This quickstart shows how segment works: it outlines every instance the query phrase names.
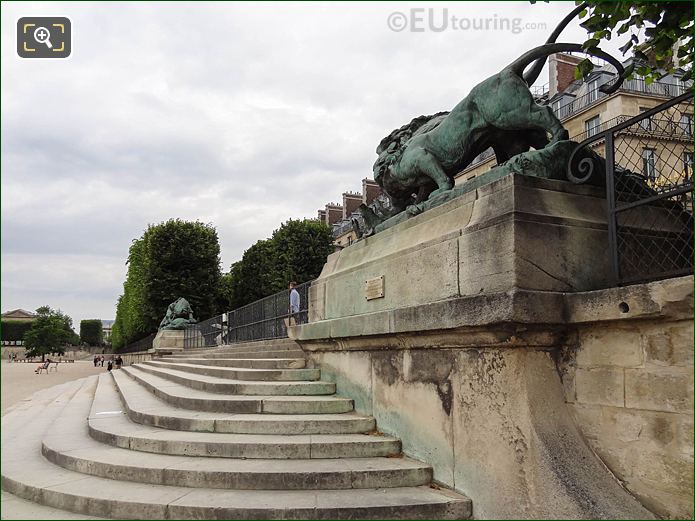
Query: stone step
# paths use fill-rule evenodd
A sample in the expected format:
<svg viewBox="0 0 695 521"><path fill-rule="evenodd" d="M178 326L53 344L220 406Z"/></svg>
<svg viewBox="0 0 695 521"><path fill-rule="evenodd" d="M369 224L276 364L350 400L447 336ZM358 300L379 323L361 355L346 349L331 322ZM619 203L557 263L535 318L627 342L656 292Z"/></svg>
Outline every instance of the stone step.
<svg viewBox="0 0 695 521"><path fill-rule="evenodd" d="M246 342L231 344L223 344L217 347L220 349L231 350L254 350L252 349L267 350L294 349L302 349L294 340L286 339L267 340L263 341Z"/></svg>
<svg viewBox="0 0 695 521"><path fill-rule="evenodd" d="M164 378L150 372L143 371L136 366L130 366L120 369L158 397L172 405L186 409L211 412L244 413L299 414L333 414L349 412L353 410L353 403L351 399L335 396L257 396L225 395L197 390Z"/></svg>
<svg viewBox="0 0 695 521"><path fill-rule="evenodd" d="M185 348L186 351L192 352L220 350L233 351L262 350L286 350L297 349L301 350L301 347L294 341L286 338L284 339L268 340L260 341L233 343L235 344L223 344L215 346L206 346Z"/></svg>
<svg viewBox="0 0 695 521"><path fill-rule="evenodd" d="M261 351L257 350L251 351L223 351L219 349L213 350L201 353L196 352L195 356L209 359L220 358L260 358L264 359L275 358L305 358L306 354L301 350L296 349L288 350L275 350ZM184 354L174 354L166 356L167 359L178 358L185 358L192 355L185 351Z"/></svg>
<svg viewBox="0 0 695 521"><path fill-rule="evenodd" d="M46 460L40 453L41 440L51 428L52 420L60 415L66 405L58 400L47 405L35 404L33 419L20 428L11 424L12 414L3 417L3 431L25 434L7 437L2 445L2 485L5 490L22 498L48 506L83 514L120 519L287 519L288 517L312 519L463 519L471 516L471 502L465 496L425 486L370 489L320 490L234 490L143 484L91 476L59 467ZM90 378L92 383L78 392L93 393L94 380Z"/></svg>
<svg viewBox="0 0 695 521"><path fill-rule="evenodd" d="M65 407L43 439L42 452L49 461L67 469L102 477L146 483L193 487L252 489L306 489L383 488L427 485L431 480L432 467L410 459L366 456L353 458L346 454L341 438L354 436L332 436L338 448L336 457L322 458L332 452L329 443L318 442L315 447L319 458L292 458L297 451L302 452L306 436L245 435L172 432L135 425L113 408L116 395L111 377L102 374L94 395L78 392ZM399 452L400 444L395 440L382 439L376 444L363 435L364 440L351 447L357 454L374 452L389 447ZM128 434L114 434L112 438L121 441L115 446L108 446L90 437L84 427L84 417L88 417L90 429ZM155 450L161 443L162 447L174 448L177 455L162 454ZM148 454L139 453L141 443ZM309 449L307 456L314 456Z"/></svg>
<svg viewBox="0 0 695 521"><path fill-rule="evenodd" d="M188 350L204 350L208 351L213 350L236 351L249 351L280 350L286 350L301 349L301 346L294 341L286 339L282 342L272 341L263 341L229 344L223 344L215 346L196 347L187 349Z"/></svg>
<svg viewBox="0 0 695 521"><path fill-rule="evenodd" d="M145 372L158 376L194 389L212 393L240 395L291 396L330 395L335 393L335 383L330 382L312 381L291 382L279 381L254 381L234 380L191 373L184 371L157 366L147 363L140 363L133 366Z"/></svg>
<svg viewBox="0 0 695 521"><path fill-rule="evenodd" d="M274 359L252 358L217 358L213 359L203 358L181 358L165 357L161 359L157 359L157 361L173 361L180 363L221 367L264 369L301 369L306 367L306 359L302 358L282 358Z"/></svg>
<svg viewBox="0 0 695 521"><path fill-rule="evenodd" d="M214 365L204 365L194 364L177 361L165 361L153 360L143 362L141 364L164 369L169 369L230 380L255 381L290 382L315 381L320 380L320 369L267 369L232 367L222 367Z"/></svg>
<svg viewBox="0 0 695 521"><path fill-rule="evenodd" d="M105 374L97 390L89 420L89 430L92 437L102 442L124 448L154 453L232 458L300 459L394 456L400 453L400 441L391 437L360 434L304 435L280 435L272 433L256 434L244 434L209 432L172 431L132 423L122 410L122 404L117 394L111 377Z"/></svg>
<svg viewBox="0 0 695 521"><path fill-rule="evenodd" d="M239 414L230 414L187 410L173 406L158 398L152 393L121 371L113 371L112 376L122 399L122 404L131 420L140 424L175 430L206 432L216 432L244 434L344 434L367 433L375 430L375 421L373 417L359 415L353 412L338 414ZM116 396L112 410L120 410L121 402Z"/></svg>

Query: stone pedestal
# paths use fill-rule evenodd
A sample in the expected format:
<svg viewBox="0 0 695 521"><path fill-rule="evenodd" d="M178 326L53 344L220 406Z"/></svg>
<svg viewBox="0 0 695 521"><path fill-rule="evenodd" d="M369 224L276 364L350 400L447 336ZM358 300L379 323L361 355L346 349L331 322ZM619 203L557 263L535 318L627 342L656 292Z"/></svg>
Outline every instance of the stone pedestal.
<svg viewBox="0 0 695 521"><path fill-rule="evenodd" d="M611 272L607 241L605 197L599 188L588 186L576 186L571 183L510 174L354 244L330 256L319 278L313 283L309 293L309 324L302 326L299 339L394 333L409 327L398 318L408 307L417 315L425 306L452 300L516 290L572 292L605 288L610 284ZM368 280L383 277L383 297L368 299L366 289ZM363 316L357 328L348 317ZM422 328L419 320L415 328ZM445 327L456 327L448 322Z"/></svg>
<svg viewBox="0 0 695 521"><path fill-rule="evenodd" d="M633 410L640 391L628 394L628 380L638 378L636 364L643 364L644 382L658 382L652 373L662 371L641 358L629 359L626 367L603 368L615 353L598 353L598 368L586 361L594 336L642 327L665 345L693 345L684 323L692 319L692 277L626 288L612 288L604 193L595 187L509 174L409 219L403 216L397 224L331 255L309 293L309 323L289 328L288 335L302 346L327 380L336 382L338 393L354 398L357 412L374 415L381 431L401 437L405 454L433 464L435 479L472 497L477 519L497 518L647 519L655 512L667 517L678 516L691 505L692 462L683 464L668 441L653 445L654 452L678 475L668 482L669 492L652 493L642 484L663 481L659 470L640 465L639 454L614 445L625 439L622 427L599 430L592 416L600 404L609 403L611 415L623 407L625 417L647 421L649 414ZM688 388L679 397L679 407L692 407L692 379L685 381L685 371L675 365L666 376ZM593 402L591 397L606 395L624 402ZM669 494L679 500L677 508L659 502ZM599 460L591 448L621 457ZM645 475L637 478L624 469L640 468ZM642 347L643 342L630 337L628 344ZM576 407L566 405L582 399Z"/></svg>
<svg viewBox="0 0 695 521"><path fill-rule="evenodd" d="M182 351L184 348L184 330L160 330L155 337L153 341L153 350L155 353L160 352L171 352Z"/></svg>

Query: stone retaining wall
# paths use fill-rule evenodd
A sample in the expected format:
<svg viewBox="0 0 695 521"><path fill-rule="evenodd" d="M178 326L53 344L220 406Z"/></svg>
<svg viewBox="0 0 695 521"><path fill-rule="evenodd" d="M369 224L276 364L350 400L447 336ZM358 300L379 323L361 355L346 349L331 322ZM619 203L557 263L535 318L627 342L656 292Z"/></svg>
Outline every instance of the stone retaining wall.
<svg viewBox="0 0 695 521"><path fill-rule="evenodd" d="M381 431L401 437L404 453L432 464L435 479L473 498L475 518L646 518L650 512L636 510L634 498L660 518L693 518L693 276L639 285L588 292L568 293L515 291L455 299L426 306L393 310L389 324L394 333L384 334L377 316L367 315L345 317L341 329L356 331L352 336L320 337L326 323L299 325L291 333L321 369L323 379L336 382L338 393L354 398L357 411L374 415Z"/></svg>
<svg viewBox="0 0 695 521"><path fill-rule="evenodd" d="M566 397L575 418L590 446L631 492L653 511L665 517L693 518L693 321L689 320L624 322L592 324L578 328L575 343L564 348L559 365Z"/></svg>

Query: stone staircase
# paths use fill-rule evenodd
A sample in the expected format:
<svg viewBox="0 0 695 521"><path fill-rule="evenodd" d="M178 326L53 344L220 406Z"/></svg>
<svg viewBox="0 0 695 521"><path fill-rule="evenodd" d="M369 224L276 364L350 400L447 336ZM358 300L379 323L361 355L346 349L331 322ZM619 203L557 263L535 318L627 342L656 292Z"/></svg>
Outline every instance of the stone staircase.
<svg viewBox="0 0 695 521"><path fill-rule="evenodd" d="M402 456L400 440L377 432L374 418L355 413L351 399L335 395L335 383L320 381L320 369L308 368L305 354L293 342L277 342L192 350L59 386L51 399L33 401L3 417L2 442L2 486L8 492L48 506L101 517L143 519L465 519L471 517L471 501L465 496L433 486L431 466Z"/></svg>

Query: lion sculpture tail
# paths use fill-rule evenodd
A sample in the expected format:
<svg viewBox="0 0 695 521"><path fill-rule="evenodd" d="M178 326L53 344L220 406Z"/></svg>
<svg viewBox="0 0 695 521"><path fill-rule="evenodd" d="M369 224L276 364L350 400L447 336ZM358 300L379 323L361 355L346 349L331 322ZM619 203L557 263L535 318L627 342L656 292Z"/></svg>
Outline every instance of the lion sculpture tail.
<svg viewBox="0 0 695 521"><path fill-rule="evenodd" d="M584 49L581 44L571 43L553 43L542 45L530 50L519 57L505 68L510 70L523 79L523 71L528 65L537 60L559 52L579 52L605 60L616 68L618 75L618 79L611 86L604 85L599 89L606 94L610 94L618 90L625 78L632 70L626 71L620 62L612 56L597 48Z"/></svg>
<svg viewBox="0 0 695 521"><path fill-rule="evenodd" d="M558 37L567 26L581 11L587 7L587 3L582 3L573 10L557 25L555 29L547 39L546 44L555 43ZM531 86L538 78L546 62L547 56L545 56L541 59L538 59L528 71L522 76L527 85Z"/></svg>

